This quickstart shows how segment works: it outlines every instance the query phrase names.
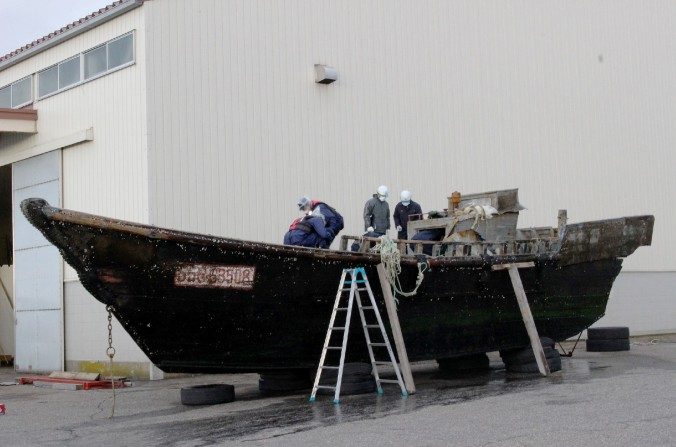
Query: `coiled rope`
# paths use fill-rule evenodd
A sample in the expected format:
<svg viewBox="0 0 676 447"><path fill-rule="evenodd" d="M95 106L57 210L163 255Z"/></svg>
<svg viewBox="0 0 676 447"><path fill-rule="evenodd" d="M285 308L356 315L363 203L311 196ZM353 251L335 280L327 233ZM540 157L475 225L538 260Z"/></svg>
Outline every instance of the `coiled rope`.
<svg viewBox="0 0 676 447"><path fill-rule="evenodd" d="M418 272L414 289L409 292L403 291L399 280L399 276L401 272L401 255L395 242L387 236L384 235L379 238L380 242L375 245L371 250L373 252L379 252L381 257L381 261L384 267L387 279L391 286L393 291L393 295L397 303L397 295L407 297L415 295L424 278L424 272L429 268L427 261L417 262Z"/></svg>

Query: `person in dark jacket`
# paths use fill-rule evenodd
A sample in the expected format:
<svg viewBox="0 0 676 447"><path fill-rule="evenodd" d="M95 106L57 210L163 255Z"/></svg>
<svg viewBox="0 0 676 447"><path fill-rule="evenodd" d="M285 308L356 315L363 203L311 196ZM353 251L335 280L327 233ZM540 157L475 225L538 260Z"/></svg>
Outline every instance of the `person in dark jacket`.
<svg viewBox="0 0 676 447"><path fill-rule="evenodd" d="M421 206L417 203L411 200L411 193L405 189L400 195L401 200L395 207L393 215L394 222L398 233L398 239L407 240L407 225L410 220L417 220L421 219L422 211Z"/></svg>
<svg viewBox="0 0 676 447"><path fill-rule="evenodd" d="M329 247L338 233L344 228L344 221L342 216L336 209L321 201L317 200L312 200L306 196L300 198L297 203L300 211L306 212L311 211L313 215L317 216L320 215L324 217L326 230L328 237L324 239L319 248L329 248Z"/></svg>
<svg viewBox="0 0 676 447"><path fill-rule="evenodd" d="M301 218L295 219L292 223L284 237L284 244L308 247L320 247L325 244L329 236L325 224L325 219L320 215L314 215L310 210L306 215Z"/></svg>
<svg viewBox="0 0 676 447"><path fill-rule="evenodd" d="M388 196L388 190L386 186L382 185L377 188L377 193L373 195L373 197L366 202L363 213L364 221L364 228L367 233L372 233L368 236L379 237L385 234L390 227L390 211L389 206L386 200Z"/></svg>
<svg viewBox="0 0 676 447"><path fill-rule="evenodd" d="M377 238L385 235L390 226L390 212L388 203L386 201L388 194L388 188L382 185L377 188L377 193L370 199L366 202L363 213L365 234L362 236ZM355 241L351 247L351 251L358 251L362 245Z"/></svg>

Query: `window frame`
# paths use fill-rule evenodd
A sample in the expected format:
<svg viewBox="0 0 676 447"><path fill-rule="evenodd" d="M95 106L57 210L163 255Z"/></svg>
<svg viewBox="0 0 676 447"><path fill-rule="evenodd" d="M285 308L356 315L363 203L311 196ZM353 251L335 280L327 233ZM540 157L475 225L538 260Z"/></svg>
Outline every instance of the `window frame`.
<svg viewBox="0 0 676 447"><path fill-rule="evenodd" d="M68 58L51 65L35 73L37 81L35 84L36 90L33 101L34 102L43 100L60 93L79 86L133 65L136 63L136 30L132 30L121 35L88 49ZM57 87L59 82L58 67L61 63L71 60L77 57L80 57L80 81L65 87L60 88L43 96L39 96L39 74L56 66L57 66ZM113 68L108 68L109 56L108 44L115 41L123 38L132 35L132 60L128 62ZM91 77L85 79L85 68L84 54L104 46L106 49L106 70Z"/></svg>
<svg viewBox="0 0 676 447"><path fill-rule="evenodd" d="M59 83L59 72L58 67L59 63L56 63L39 71L35 73L36 77L36 101L49 96L60 91L58 87ZM49 70L56 67L56 83L57 89L45 95L40 96L40 74Z"/></svg>
<svg viewBox="0 0 676 447"><path fill-rule="evenodd" d="M82 59L79 54L63 60L56 64L57 68L57 91L62 91L67 89L82 82ZM61 81L60 72L60 66L65 63L78 58L79 62L78 70L79 80L74 83L61 88L60 85ZM48 67L51 68L53 67ZM44 71L46 70L41 70Z"/></svg>
<svg viewBox="0 0 676 447"><path fill-rule="evenodd" d="M111 41L106 42L106 56L107 72L111 72L119 68L128 66L136 60L136 49L134 31L124 34L115 38L110 40ZM109 63L110 61L109 44L127 37L127 36L132 35L132 57L131 61L126 62L111 69Z"/></svg>
<svg viewBox="0 0 676 447"><path fill-rule="evenodd" d="M82 78L83 82L92 80L97 78L108 73L108 51L107 47L109 42L105 42L105 43L98 45L80 53L81 58L82 74ZM86 54L90 53L99 49L104 47L105 51L105 62L106 66L104 70L88 78L85 78L85 60L84 58Z"/></svg>
<svg viewBox="0 0 676 447"><path fill-rule="evenodd" d="M0 90L2 90L6 88L9 88L9 106L10 110L12 108L11 103L12 96L11 95L11 84L7 84L7 85L0 87ZM4 107L0 107L1 108L6 108Z"/></svg>
<svg viewBox="0 0 676 447"><path fill-rule="evenodd" d="M26 106L31 104L35 102L35 94L34 89L33 74L30 74L4 86L0 87L2 89L9 87L10 95L10 109L18 109ZM30 97L28 101L17 105L12 105L13 99L13 86L29 78L30 84L29 90L30 94Z"/></svg>

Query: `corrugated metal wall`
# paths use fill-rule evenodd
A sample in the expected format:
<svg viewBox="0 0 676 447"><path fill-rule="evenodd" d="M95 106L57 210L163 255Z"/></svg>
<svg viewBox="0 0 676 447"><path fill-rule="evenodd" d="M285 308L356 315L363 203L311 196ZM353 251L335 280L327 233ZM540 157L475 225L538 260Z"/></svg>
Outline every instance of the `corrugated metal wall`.
<svg viewBox="0 0 676 447"><path fill-rule="evenodd" d="M409 188L425 210L444 207L447 195L455 189L466 193L519 186L521 201L530 209L522 214L521 226L555 225L557 209L567 207L571 221L647 213L656 214L654 247L640 250L625 263L628 270L675 270L675 235L667 229L676 218L670 199L676 191L675 167L676 115L675 2L595 1L405 1L201 0L146 2L147 42L151 222L177 228L257 240L280 241L290 220L296 216L295 199L305 193L327 201L345 214L348 234L361 232L361 207L381 182L393 190L392 207L401 188ZM314 63L330 64L339 70L339 82L326 86L313 83Z"/></svg>
<svg viewBox="0 0 676 447"><path fill-rule="evenodd" d="M141 222L148 222L147 185L147 165L145 83L145 33L142 7L138 8L0 72L0 87L135 29L136 64L36 102L33 107L38 110L38 134L31 136L12 135L3 134L0 138L0 153L4 156L12 156L40 145L50 146L76 133L92 128L95 139L66 148L62 151L63 165L63 207ZM106 335L106 313L103 305L82 293L69 293L82 288L65 287L64 308L66 360L70 362L81 360L108 360L103 349L91 340L98 340ZM116 322L113 330L118 354L115 360L128 361L149 361L121 327ZM66 265L63 278L67 283L77 281L77 276L72 268Z"/></svg>
<svg viewBox="0 0 676 447"><path fill-rule="evenodd" d="M38 133L32 136L2 134L0 149L4 154L21 152L35 146L44 145L87 129L93 128L94 139L65 149L63 153L63 207L142 222L148 222L147 185L147 149L145 136L146 120L146 108L144 92L145 78L145 35L142 18L143 8L138 8L7 69L0 72L0 86L48 67L132 30L136 30L136 64L36 102L33 107L38 110ZM77 279L74 273L69 267L65 275L67 280Z"/></svg>

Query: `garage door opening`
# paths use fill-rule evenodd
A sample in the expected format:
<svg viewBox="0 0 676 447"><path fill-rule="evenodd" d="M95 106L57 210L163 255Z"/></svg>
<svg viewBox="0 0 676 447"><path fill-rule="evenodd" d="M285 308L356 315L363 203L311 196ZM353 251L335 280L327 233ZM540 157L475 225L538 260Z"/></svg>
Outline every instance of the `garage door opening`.
<svg viewBox="0 0 676 447"><path fill-rule="evenodd" d="M11 165L0 166L0 366L7 366L13 363L14 352L15 348L14 327L13 277L12 216L12 172Z"/></svg>

